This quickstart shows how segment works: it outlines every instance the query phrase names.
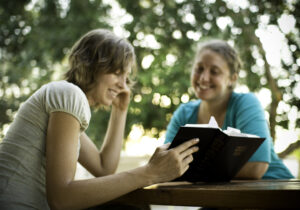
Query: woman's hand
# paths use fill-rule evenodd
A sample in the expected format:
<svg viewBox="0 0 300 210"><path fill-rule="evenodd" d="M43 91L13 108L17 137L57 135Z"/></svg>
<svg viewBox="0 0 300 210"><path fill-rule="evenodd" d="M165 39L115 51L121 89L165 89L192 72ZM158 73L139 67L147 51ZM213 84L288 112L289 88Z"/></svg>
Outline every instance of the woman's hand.
<svg viewBox="0 0 300 210"><path fill-rule="evenodd" d="M129 105L130 101L130 89L127 85L127 83L124 88L122 90L117 96L114 100L113 102L113 106L118 109L122 111L126 111Z"/></svg>
<svg viewBox="0 0 300 210"><path fill-rule="evenodd" d="M193 160L192 154L199 150L198 146L193 146L198 143L200 139L192 139L172 149L168 150L170 143L169 143L157 148L155 152L149 161L148 165L149 169L149 173L154 176L154 183L166 182L174 179L180 176L188 170L190 164Z"/></svg>

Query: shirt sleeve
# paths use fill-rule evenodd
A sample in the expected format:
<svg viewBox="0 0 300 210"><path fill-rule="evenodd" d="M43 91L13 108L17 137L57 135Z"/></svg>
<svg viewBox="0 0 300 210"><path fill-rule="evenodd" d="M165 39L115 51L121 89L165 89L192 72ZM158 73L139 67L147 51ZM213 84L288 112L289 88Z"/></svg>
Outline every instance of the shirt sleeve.
<svg viewBox="0 0 300 210"><path fill-rule="evenodd" d="M233 110L236 110L236 116L235 114L236 122L236 127L244 133L253 134L265 138L265 140L262 144L249 160L251 162L266 162L271 163L271 149L272 139L270 135L269 128L267 122L265 118L264 111L259 101L254 94L250 94L245 94L239 98L233 107Z"/></svg>
<svg viewBox="0 0 300 210"><path fill-rule="evenodd" d="M55 82L57 83L52 83L47 87L45 95L45 102L46 110L49 114L57 111L64 112L69 114L76 118L80 122L81 131L86 130L89 124L91 114L87 99L85 95L82 90L78 87L70 83L66 82Z"/></svg>

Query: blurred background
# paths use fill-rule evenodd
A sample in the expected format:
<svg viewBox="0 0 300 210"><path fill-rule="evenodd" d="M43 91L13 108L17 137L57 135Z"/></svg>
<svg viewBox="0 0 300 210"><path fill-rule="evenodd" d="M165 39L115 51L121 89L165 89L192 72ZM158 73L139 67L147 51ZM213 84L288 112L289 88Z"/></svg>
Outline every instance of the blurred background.
<svg viewBox="0 0 300 210"><path fill-rule="evenodd" d="M236 92L254 92L262 103L268 120L276 151L285 162L295 176L299 178L300 144L300 44L300 0L294 0L152 0L16 0L8 1L0 0L0 142L7 131L20 105L36 90L42 85L50 81L62 79L62 75L68 68L67 55L74 42L89 30L97 28L106 28L129 40L136 49L138 70L127 121L126 134L119 171L144 164L157 146L163 144L166 126L178 105L195 99L190 84L190 72L197 43L210 38L218 38L226 40L239 51L244 65L239 75L239 84L235 87ZM100 146L105 133L110 110L95 110L87 133ZM76 178L89 177L85 172L80 172Z"/></svg>

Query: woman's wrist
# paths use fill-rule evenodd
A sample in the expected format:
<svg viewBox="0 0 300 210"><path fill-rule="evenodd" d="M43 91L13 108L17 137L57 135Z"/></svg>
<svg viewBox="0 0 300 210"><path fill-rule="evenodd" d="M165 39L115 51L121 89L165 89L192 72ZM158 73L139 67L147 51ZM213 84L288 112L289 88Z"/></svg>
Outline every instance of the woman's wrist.
<svg viewBox="0 0 300 210"><path fill-rule="evenodd" d="M130 174L130 177L132 177L132 181L137 185L137 189L138 188L149 186L158 182L154 181L156 180L155 176L152 174L151 170L148 165L144 165L144 166L139 167L126 172Z"/></svg>
<svg viewBox="0 0 300 210"><path fill-rule="evenodd" d="M126 115L128 111L128 105L125 109L125 107L121 108L114 105L112 105L112 112L116 112L118 115L118 116L122 114L125 114Z"/></svg>

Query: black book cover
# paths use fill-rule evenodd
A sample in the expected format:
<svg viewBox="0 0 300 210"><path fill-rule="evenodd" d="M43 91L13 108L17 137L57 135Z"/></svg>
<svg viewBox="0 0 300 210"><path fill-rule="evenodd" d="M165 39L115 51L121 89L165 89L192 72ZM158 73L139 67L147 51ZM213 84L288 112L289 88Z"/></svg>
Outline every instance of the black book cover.
<svg viewBox="0 0 300 210"><path fill-rule="evenodd" d="M257 137L233 136L228 135L218 128L208 127L195 127L181 126L173 140L169 148L170 149L179 145L188 140L199 137L200 141L197 145L200 149L195 153L193 155L193 161L190 165L189 169L180 177L173 181L206 182L220 182L229 181L232 179L258 148L264 140L264 138Z"/></svg>

